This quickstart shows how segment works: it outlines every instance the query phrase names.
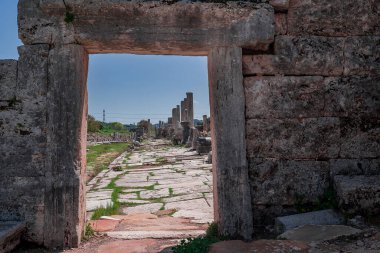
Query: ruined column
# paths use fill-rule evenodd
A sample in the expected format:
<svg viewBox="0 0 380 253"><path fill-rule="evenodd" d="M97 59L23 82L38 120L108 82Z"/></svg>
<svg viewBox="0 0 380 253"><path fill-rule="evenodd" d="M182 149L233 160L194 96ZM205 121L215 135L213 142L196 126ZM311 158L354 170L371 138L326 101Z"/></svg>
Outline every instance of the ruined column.
<svg viewBox="0 0 380 253"><path fill-rule="evenodd" d="M242 65L242 49L237 47L225 47L221 48L214 48L210 51L208 62L211 104L212 151L213 155L212 159L214 187L214 206L215 218L218 224L219 233L235 238L242 238L248 240L252 238L253 230L253 212L251 204L251 197L248 176L248 170L246 154L245 123L245 100L243 84Z"/></svg>
<svg viewBox="0 0 380 253"><path fill-rule="evenodd" d="M184 122L185 120L185 101L183 101L185 100L181 101L181 106L180 104L181 110L181 120L179 121Z"/></svg>
<svg viewBox="0 0 380 253"><path fill-rule="evenodd" d="M176 123L177 121L176 116L177 118L176 108L173 108L172 111L172 128L175 129L176 129Z"/></svg>
<svg viewBox="0 0 380 253"><path fill-rule="evenodd" d="M208 128L209 128L208 124L208 120L207 115L203 115L203 130L204 132L208 132L209 131Z"/></svg>
<svg viewBox="0 0 380 253"><path fill-rule="evenodd" d="M176 108L176 128L177 130L180 126L180 112L181 114L180 109L180 105L177 105Z"/></svg>
<svg viewBox="0 0 380 253"><path fill-rule="evenodd" d="M190 123L190 128L194 127L194 117L193 100L193 94L192 92L188 92L186 93L187 97L186 96L187 104L187 121L191 122Z"/></svg>
<svg viewBox="0 0 380 253"><path fill-rule="evenodd" d="M44 245L49 248L60 247L77 247L81 240L85 218L85 186L87 115L87 88L88 56L84 48L79 45L70 44L62 46L56 45L49 53L47 107L49 108L47 116L48 120L47 124L48 154L46 166L47 170L46 174L45 207Z"/></svg>

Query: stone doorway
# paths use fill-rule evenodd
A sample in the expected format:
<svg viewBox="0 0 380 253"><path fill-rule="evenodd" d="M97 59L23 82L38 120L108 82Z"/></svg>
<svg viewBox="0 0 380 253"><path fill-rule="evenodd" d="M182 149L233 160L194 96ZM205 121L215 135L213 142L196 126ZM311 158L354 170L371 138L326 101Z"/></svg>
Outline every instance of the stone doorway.
<svg viewBox="0 0 380 253"><path fill-rule="evenodd" d="M87 79L88 54L107 53L168 54L181 55L201 55L208 56L209 81L211 116L211 124L214 154L213 158L215 218L221 234L237 238L251 239L253 231L251 199L248 178L245 138L245 105L242 69L242 48L261 50L268 48L273 39L273 9L268 5L258 5L249 3L239 4L193 3L189 4L179 3L172 4L157 2L134 3L130 2L116 3L112 1L93 1L89 4L83 4L79 1L28 1L19 2L19 31L20 37L26 45L21 50L21 60L26 63L39 62L40 58L44 60L45 68L32 69L25 64L23 76L32 71L32 76L39 77L39 73L46 76L46 139L47 137L45 172L43 180L44 190L44 197L41 203L42 208L35 219L31 214L30 239L48 247L74 247L78 245L82 236L85 212L84 201L85 152L87 101L86 85Z"/></svg>
<svg viewBox="0 0 380 253"><path fill-rule="evenodd" d="M210 142L202 142L202 146L196 143L198 136L209 136L210 130L199 122L203 115L209 115L207 57L190 57L114 54L90 56L88 86L88 103L89 111L87 135L87 170L86 209L88 222L94 231L106 234L110 237L130 239L152 238L160 244L162 239L167 239L167 243L176 244L177 240L204 234L209 223L213 223L213 207L211 162L207 162ZM180 105L180 116L173 114L171 108ZM201 140L208 141L210 137L202 137ZM185 123L188 123L188 131L184 130ZM194 140L190 134L190 129L194 134Z"/></svg>

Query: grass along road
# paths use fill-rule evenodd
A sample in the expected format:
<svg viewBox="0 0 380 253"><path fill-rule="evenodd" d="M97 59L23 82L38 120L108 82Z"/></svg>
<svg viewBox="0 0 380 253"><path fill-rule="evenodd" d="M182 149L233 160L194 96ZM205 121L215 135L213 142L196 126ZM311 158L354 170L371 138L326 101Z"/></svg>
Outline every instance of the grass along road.
<svg viewBox="0 0 380 253"><path fill-rule="evenodd" d="M104 144L99 144L87 147L87 181L91 180L94 177L103 170L107 169L109 164L121 154L129 149L130 143L108 143Z"/></svg>

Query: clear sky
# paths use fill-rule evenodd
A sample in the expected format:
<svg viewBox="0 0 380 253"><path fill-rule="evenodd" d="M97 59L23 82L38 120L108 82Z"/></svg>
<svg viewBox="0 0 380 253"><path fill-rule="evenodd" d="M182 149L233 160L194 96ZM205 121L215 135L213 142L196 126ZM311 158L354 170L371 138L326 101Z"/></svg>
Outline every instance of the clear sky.
<svg viewBox="0 0 380 253"><path fill-rule="evenodd" d="M90 55L90 60L88 82L89 104L89 114L93 115L98 119L102 119L102 110L106 109L106 122L117 121L124 123L134 123L142 119L150 119L155 124L160 120L166 120L171 114L171 109L177 105L186 96L185 92L190 91L194 93L194 116L200 120L203 114L209 115L208 81L207 70L207 57L161 56L117 54L105 54L103 55ZM0 17L0 59L18 59L17 46L22 45L17 33L17 0L0 0L0 9L2 13Z"/></svg>

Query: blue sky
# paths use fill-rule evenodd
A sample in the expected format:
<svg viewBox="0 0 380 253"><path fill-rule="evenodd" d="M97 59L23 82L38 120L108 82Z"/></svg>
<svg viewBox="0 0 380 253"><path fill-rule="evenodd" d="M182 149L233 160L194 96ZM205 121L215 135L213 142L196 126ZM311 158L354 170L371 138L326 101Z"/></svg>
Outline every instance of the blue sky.
<svg viewBox="0 0 380 253"><path fill-rule="evenodd" d="M160 120L166 120L171 114L171 109L177 105L186 96L185 92L190 91L194 93L194 108L195 118L201 119L202 114L209 114L208 80L207 71L207 57L161 56L117 54L105 54L103 55L90 55L89 75L88 80L89 106L89 113L100 119L102 118L102 110L106 109L106 121L118 121L124 123L134 123L142 119L150 118L152 122L156 123ZM17 0L0 0L0 9L3 10L0 16L0 59L18 59L17 46L22 45L17 33Z"/></svg>

